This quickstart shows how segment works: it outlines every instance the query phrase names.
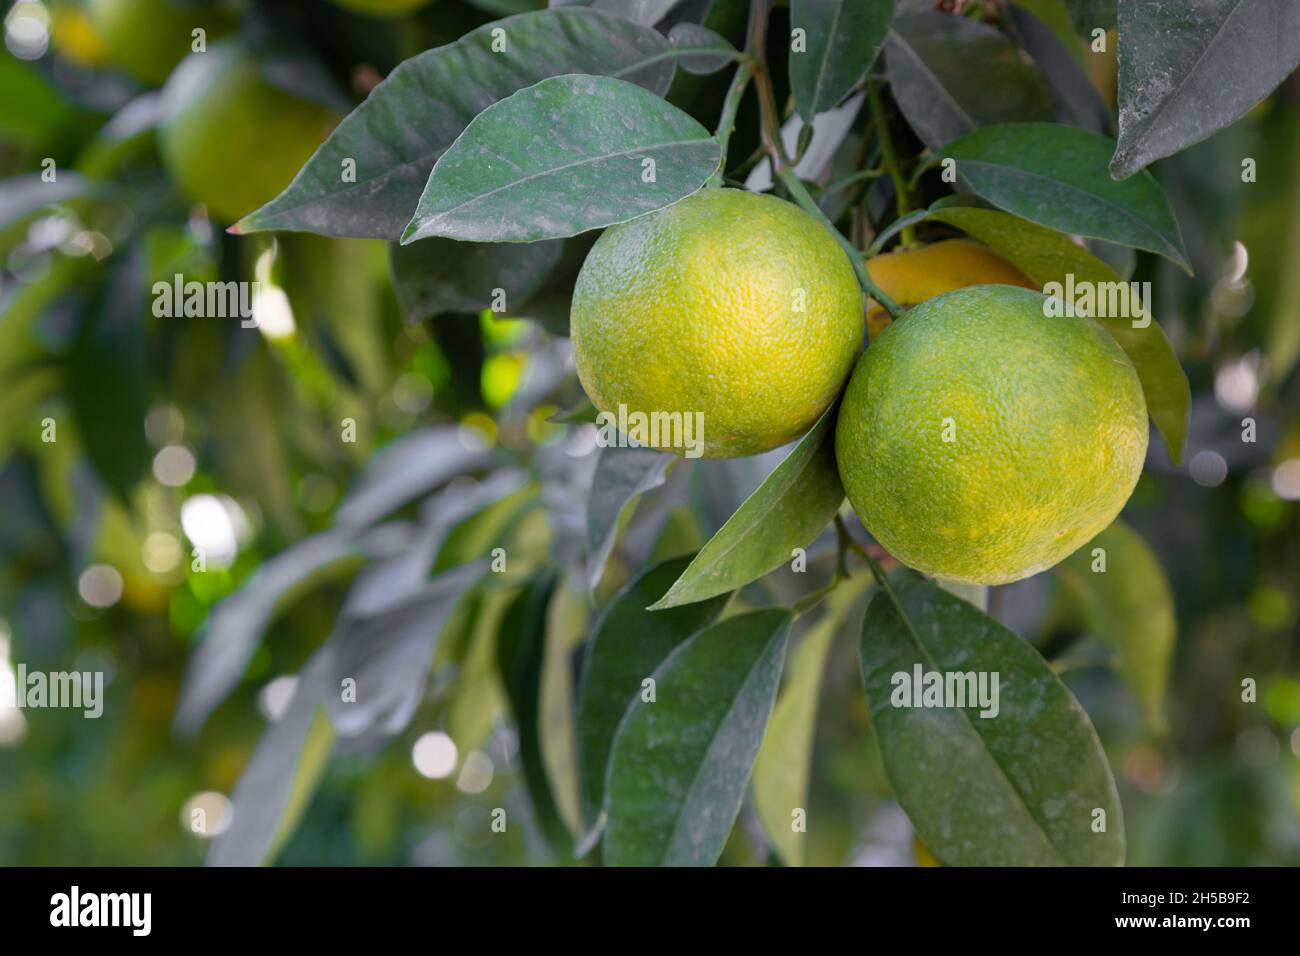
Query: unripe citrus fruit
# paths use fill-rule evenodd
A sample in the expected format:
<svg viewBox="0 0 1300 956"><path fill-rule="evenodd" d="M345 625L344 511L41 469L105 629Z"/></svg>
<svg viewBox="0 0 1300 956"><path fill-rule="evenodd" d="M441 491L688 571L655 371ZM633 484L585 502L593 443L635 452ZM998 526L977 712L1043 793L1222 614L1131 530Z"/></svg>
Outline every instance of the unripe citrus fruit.
<svg viewBox="0 0 1300 956"><path fill-rule="evenodd" d="M175 71L163 91L164 118L160 139L161 153L172 177L192 199L205 204L213 218L231 223L275 197L292 179L339 119L333 111L273 86L262 75L258 64L242 45L232 40L212 45L207 52L191 54Z"/></svg>
<svg viewBox="0 0 1300 956"><path fill-rule="evenodd" d="M187 6L167 0L87 0L87 12L91 25L106 47L107 62L146 85L157 86L164 82L172 70L192 49L194 28L203 28L209 41L229 26L226 15L201 6Z"/></svg>
<svg viewBox="0 0 1300 956"><path fill-rule="evenodd" d="M1004 584L1053 566L1106 527L1121 510L1140 475L1148 440L1145 400L1134 367L1110 335L1089 318L1046 318L1040 292L989 284L946 293L906 312L865 351L854 372L838 414L836 459L849 500L868 530L899 560L925 573L965 583Z"/></svg>
<svg viewBox="0 0 1300 956"><path fill-rule="evenodd" d="M789 442L807 430L834 399L852 367L863 338L863 301L851 264L837 243L817 221L795 206L772 196L727 189L705 189L667 208L608 229L594 245L577 279L571 309L571 340L579 377L593 403L604 412L701 414L704 457L736 457L759 453ZM655 447L683 453L660 439Z"/></svg>
<svg viewBox="0 0 1300 956"><path fill-rule="evenodd" d="M1018 268L981 243L966 238L944 240L917 248L896 251L872 257L865 263L873 282L902 308L908 308L948 291L980 284L1005 284L1037 288ZM868 329L872 341L889 324L890 318L882 306L873 299L868 302Z"/></svg>

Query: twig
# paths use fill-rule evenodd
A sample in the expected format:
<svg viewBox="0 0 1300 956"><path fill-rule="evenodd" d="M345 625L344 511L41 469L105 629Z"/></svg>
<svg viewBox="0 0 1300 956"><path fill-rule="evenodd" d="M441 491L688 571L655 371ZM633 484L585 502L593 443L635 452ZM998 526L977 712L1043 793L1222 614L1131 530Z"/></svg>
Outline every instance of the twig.
<svg viewBox="0 0 1300 956"><path fill-rule="evenodd" d="M897 214L900 219L906 216L912 209L910 186L902 173L891 131L888 123L878 85L875 81L869 81L867 85L868 98L882 152L882 162L889 172L895 186ZM903 227L901 239L904 245L910 245L915 242L914 227L910 224Z"/></svg>

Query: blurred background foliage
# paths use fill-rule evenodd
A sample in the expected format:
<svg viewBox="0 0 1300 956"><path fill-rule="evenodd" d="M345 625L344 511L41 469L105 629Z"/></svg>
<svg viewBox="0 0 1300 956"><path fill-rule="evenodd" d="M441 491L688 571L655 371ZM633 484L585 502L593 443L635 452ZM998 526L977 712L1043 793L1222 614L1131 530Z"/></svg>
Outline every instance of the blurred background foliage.
<svg viewBox="0 0 1300 956"><path fill-rule="evenodd" d="M159 152L160 87L180 60L194 21L256 50L265 82L342 114L402 60L498 17L540 6L527 0L192 2L161 0L7 1L0 76L0 683L16 669L104 671L108 688L101 719L66 710L0 710L0 862L7 864L191 864L203 859L208 842L189 825L196 807L218 822L267 722L282 715L297 672L334 629L358 563L333 563L308 579L307 597L273 620L230 694L194 736L173 732L184 672L214 608L287 548L340 525L345 494L394 480L396 465L377 450L414 440L421 494L463 469L445 493L493 492L439 547L476 558L507 542L511 568L472 586L449 614L429 688L393 740L365 738L338 751L278 860L290 864L520 864L555 860L539 826L489 830L493 807L529 819L523 748L491 658L494 633L537 568L559 565L546 626L563 637L544 692L564 696L589 612L573 554L583 551L585 501L597 452L566 350L566 289L591 237L570 241L530 298L504 317L485 310L470 261L459 287L419 290L398 281L387 243L296 235L235 237L189 197ZM1132 864L1300 864L1300 81L1294 76L1242 121L1157 167L1196 267L1195 279L1145 254L1127 266L1154 285L1157 312L1192 381L1194 400L1186 465L1174 468L1157 442L1124 518L1159 559L1098 595L1072 565L993 592L989 610L1051 657L1096 723L1120 782ZM906 818L889 796L861 690L850 614L830 648L811 756L808 863L913 863L919 859ZM599 605L650 558L680 554L707 540L778 459L694 463L642 498L594 593ZM1143 720L1146 701L1105 668L1107 635L1168 631L1160 598L1167 587L1176 638L1163 717ZM261 280L259 329L228 319L154 316L149 289L181 272L186 279ZM713 127L729 77L678 74L668 99ZM773 858L756 809L746 806L722 862L759 864ZM699 0L679 7L739 44L745 4ZM544 759L561 780L571 717L561 705L543 719ZM743 110L732 148L733 166L758 146L751 110ZM1113 52L1087 59L1096 88L1113 103ZM808 588L781 571L752 587L788 601ZM392 499L403 535L424 520L414 493ZM861 153L864 121L859 118L824 170ZM771 32L778 94L789 89L777 55L788 11L778 7ZM812 548L813 583L823 580L834 555ZM867 209L888 203L883 181L866 193ZM1258 182L1242 182L1241 158L1257 160ZM1242 703L1242 680L1258 683L1258 702ZM1242 442L1243 418L1256 421L1257 441ZM193 570L194 547L208 555L206 571Z"/></svg>

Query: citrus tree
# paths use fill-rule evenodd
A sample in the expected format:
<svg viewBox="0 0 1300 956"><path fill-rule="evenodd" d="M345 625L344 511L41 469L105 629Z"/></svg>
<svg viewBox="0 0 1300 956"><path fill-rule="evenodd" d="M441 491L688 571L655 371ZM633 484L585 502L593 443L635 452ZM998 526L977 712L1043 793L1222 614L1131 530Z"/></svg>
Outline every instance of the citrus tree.
<svg viewBox="0 0 1300 956"><path fill-rule="evenodd" d="M352 103L320 60L349 30L324 30L313 52L292 13L93 0L73 36L82 65L115 61L146 88L93 137L55 186L97 236L121 237L117 270L88 279L84 257L26 288L1 336L71 287L88 313L67 349L77 434L120 517L145 506L137 484L151 452L121 421L144 415L147 388L106 397L92 386L137 331L119 321L129 287L184 301L183 280L258 279L251 319L292 379L225 410L218 433L285 547L216 572L223 582L170 617L196 636L174 718L179 732L197 734L245 679L270 627L298 619L313 646L290 697L240 771L229 825L211 844L209 863L272 861L301 821L331 756L377 755L414 729L438 726L453 767L505 732L529 800L490 808L483 833L532 835L543 859L626 865L711 865L723 859L805 863L816 840L814 739L829 702L875 738L879 800L896 800L914 831L917 859L949 865L1120 865L1126 860L1124 808L1103 740L1063 674L1079 665L1076 645L1026 641L996 596L1040 573L1052 617L1093 635L1125 689L1127 732L1162 739L1175 626L1168 581L1148 545L1120 516L1144 471L1181 465L1193 395L1150 289L1181 288L1219 253L1188 242L1153 166L1231 125L1272 93L1300 61L1300 9L1293 3L981 0L730 0L484 1L439 18L384 76L354 73ZM105 171L122 179L153 145L172 190L131 213L101 205ZM302 521L275 471L310 455L350 488ZM424 3L339 0L341 23L398 23ZM152 6L174 39L133 53L130 22ZM238 333L206 330L172 344L179 368ZM291 302L321 317L320 349L294 338ZM1283 174L1243 154L1226 165L1245 184ZM192 533L186 581L211 580L203 545ZM1293 339L1274 353L1279 384L1300 350ZM399 415L372 399L397 374ZM280 407L298 408L283 427L263 420Z"/></svg>

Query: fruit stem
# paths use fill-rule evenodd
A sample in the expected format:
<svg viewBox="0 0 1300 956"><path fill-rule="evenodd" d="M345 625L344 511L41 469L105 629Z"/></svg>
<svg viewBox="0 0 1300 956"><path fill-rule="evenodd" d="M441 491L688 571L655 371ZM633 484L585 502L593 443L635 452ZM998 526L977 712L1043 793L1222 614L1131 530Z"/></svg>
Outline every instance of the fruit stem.
<svg viewBox="0 0 1300 956"><path fill-rule="evenodd" d="M862 545L856 541L846 527L842 518L838 513L834 520L837 533L842 544L860 556L868 565L874 578L879 586L889 594L894 601L898 603L887 577L879 564Z"/></svg>
<svg viewBox="0 0 1300 956"><path fill-rule="evenodd" d="M900 219L906 216L912 209L910 187L902 172L892 134L887 119L878 84L874 81L868 81L867 90L870 107L874 119L881 148L882 160L894 183L896 198L897 214ZM910 224L902 228L901 242L906 246L915 243L915 228Z"/></svg>
<svg viewBox="0 0 1300 956"><path fill-rule="evenodd" d="M898 305L875 285L867 270L864 255L832 223L809 193L794 171L781 141L780 126L771 79L766 61L764 45L768 13L768 0L751 0L746 49L753 57L754 79L760 110L761 139L771 161L776 179L784 185L789 195L800 207L820 221L842 247L849 258L862 290L882 305L891 317L896 319L901 311Z"/></svg>
<svg viewBox="0 0 1300 956"><path fill-rule="evenodd" d="M881 304L893 319L897 319L902 310L894 300L877 287L871 278L866 266L866 259L862 251L858 249L838 230L812 198L803 184L790 166L781 166L778 176L796 203L820 221L836 239L849 257L860 286L866 294Z"/></svg>
<svg viewBox="0 0 1300 956"><path fill-rule="evenodd" d="M721 154L718 168L707 183L707 187L718 187L722 185L727 161L728 144L735 127L735 121L740 102L754 72L754 62L752 58L747 58L738 65L730 87L727 93L715 135L721 147Z"/></svg>

